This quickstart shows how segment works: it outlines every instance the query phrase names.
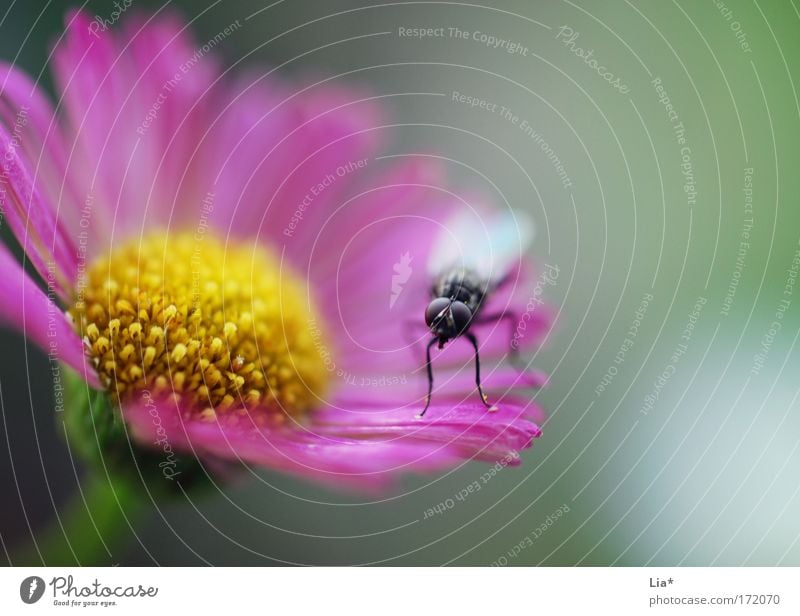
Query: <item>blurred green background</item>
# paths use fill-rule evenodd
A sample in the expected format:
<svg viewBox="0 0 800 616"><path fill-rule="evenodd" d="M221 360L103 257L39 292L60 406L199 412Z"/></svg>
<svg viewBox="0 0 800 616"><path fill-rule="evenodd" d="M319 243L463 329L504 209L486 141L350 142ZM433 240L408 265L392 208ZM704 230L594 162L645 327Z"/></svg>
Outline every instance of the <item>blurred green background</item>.
<svg viewBox="0 0 800 616"><path fill-rule="evenodd" d="M518 468L503 470L480 490L459 501L454 497L488 470L475 462L436 481L413 477L380 502L316 488L270 472L212 495L153 505L141 523L133 524L111 560L125 564L300 564L800 565L800 362L795 348L800 324L800 289L785 288L800 240L800 105L794 77L800 77L800 14L795 1L647 2L494 1L491 6L450 2L196 1L175 2L203 42L237 17L245 25L220 48L226 62L261 72L279 64L284 76L335 75L380 94L417 93L385 99L398 126L385 153L433 152L447 157L454 181L484 189L499 202L530 210L537 223L536 259L560 269L557 284L545 290L558 313L557 327L534 360L552 379L536 398L550 412L543 434ZM4 550L29 541L76 489L76 473L53 419L46 358L13 333L0 332L3 430L0 523ZM45 67L50 43L61 32L63 12L77 2L31 2L0 5L0 56L37 74ZM400 28L444 28L444 36L419 40L399 35ZM453 92L483 99L494 111L453 100ZM89 2L88 11L108 17L113 2ZM453 506L427 520L424 512L450 499ZM480 34L508 42L493 48ZM132 9L164 4L134 0ZM468 33L467 38L451 36L451 27Z"/></svg>

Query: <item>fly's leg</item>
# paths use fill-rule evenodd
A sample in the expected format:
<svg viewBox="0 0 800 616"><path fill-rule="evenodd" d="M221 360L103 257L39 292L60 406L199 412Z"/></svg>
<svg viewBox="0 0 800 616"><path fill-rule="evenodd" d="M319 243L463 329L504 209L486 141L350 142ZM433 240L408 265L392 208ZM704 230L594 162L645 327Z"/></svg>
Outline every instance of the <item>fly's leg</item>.
<svg viewBox="0 0 800 616"><path fill-rule="evenodd" d="M417 343L426 335L430 335L430 330L425 324L415 320L406 319L402 323L401 330L405 342L411 349L415 356L422 362L419 351L421 349ZM420 336L417 335L419 332Z"/></svg>
<svg viewBox="0 0 800 616"><path fill-rule="evenodd" d="M523 373L527 371L527 366L525 366L520 354L519 346L514 344L515 325L520 321L517 314L510 312L504 312L502 313L495 313L479 317L475 322L476 325L496 323L504 320L508 322L510 327L510 336L508 356L511 363L516 369Z"/></svg>
<svg viewBox="0 0 800 616"><path fill-rule="evenodd" d="M464 335L473 345L475 352L476 378L476 385L480 396L483 403L491 413L498 410L497 406L491 405L488 401L488 396L483 392L480 375L480 364L479 349L477 339L472 332L466 332Z"/></svg>
<svg viewBox="0 0 800 616"><path fill-rule="evenodd" d="M433 385L433 375L431 359L431 349L438 339L432 338L428 344L426 350L426 365L428 381L428 392L425 399L425 406L422 412L416 417L422 418L428 409L431 401Z"/></svg>

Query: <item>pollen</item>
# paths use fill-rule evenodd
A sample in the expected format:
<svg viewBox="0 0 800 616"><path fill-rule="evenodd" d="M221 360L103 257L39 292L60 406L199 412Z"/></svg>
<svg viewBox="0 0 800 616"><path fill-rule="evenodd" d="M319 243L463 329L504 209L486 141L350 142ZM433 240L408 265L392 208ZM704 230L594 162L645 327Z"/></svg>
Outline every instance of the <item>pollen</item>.
<svg viewBox="0 0 800 616"><path fill-rule="evenodd" d="M101 380L118 406L146 391L151 395L175 396L187 415L203 421L236 420L245 412L280 422L287 416L301 417L313 409L326 390L328 372L318 348L321 334L303 281L263 247L224 245L209 234L176 234L154 234L115 249L110 255L92 262L86 273L85 285L71 312Z"/></svg>

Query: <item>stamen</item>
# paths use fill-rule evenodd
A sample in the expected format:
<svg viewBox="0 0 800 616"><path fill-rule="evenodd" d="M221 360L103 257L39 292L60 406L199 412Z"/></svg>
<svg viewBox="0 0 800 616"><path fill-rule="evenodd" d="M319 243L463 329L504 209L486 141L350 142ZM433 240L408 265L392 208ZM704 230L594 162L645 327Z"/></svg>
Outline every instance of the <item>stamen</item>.
<svg viewBox="0 0 800 616"><path fill-rule="evenodd" d="M186 412L208 422L255 409L264 410L274 419L305 414L316 404L327 386L327 372L307 325L312 315L303 283L293 272L280 269L278 260L262 248L225 246L206 233L199 241L194 234L153 235L115 250L109 257L94 262L89 269L83 299L70 310L80 334L84 336L102 382L118 404L146 390L158 395L178 394ZM259 413L259 422L265 421L265 413Z"/></svg>

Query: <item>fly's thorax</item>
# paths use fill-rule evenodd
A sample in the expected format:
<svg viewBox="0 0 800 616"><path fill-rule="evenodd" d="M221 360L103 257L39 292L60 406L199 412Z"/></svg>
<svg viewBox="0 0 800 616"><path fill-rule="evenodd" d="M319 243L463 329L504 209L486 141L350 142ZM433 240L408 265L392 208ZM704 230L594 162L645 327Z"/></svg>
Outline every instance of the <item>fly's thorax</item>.
<svg viewBox="0 0 800 616"><path fill-rule="evenodd" d="M443 297L452 299L463 303L470 309L473 315L477 313L483 301L488 289L488 282L484 280L473 270L461 268L453 268L444 272L437 281L434 287L434 297Z"/></svg>

